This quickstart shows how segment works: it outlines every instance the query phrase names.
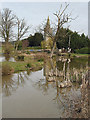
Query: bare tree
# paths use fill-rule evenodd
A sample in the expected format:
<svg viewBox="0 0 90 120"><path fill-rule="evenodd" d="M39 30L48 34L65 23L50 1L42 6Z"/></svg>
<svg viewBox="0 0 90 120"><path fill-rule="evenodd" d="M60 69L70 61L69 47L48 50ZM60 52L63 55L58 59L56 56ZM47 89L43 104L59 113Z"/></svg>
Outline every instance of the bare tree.
<svg viewBox="0 0 90 120"><path fill-rule="evenodd" d="M0 29L0 34L3 40L7 43L11 40L13 39L13 28L16 24L15 23L15 16L12 12L12 11L7 8L3 9L3 11L1 12L1 16Z"/></svg>
<svg viewBox="0 0 90 120"><path fill-rule="evenodd" d="M17 28L18 30L16 38L17 42L16 43L16 50L17 50L19 43L20 40L24 37L25 37L25 35L28 31L30 27L26 25L25 20L23 19L19 20L19 18L17 18Z"/></svg>
<svg viewBox="0 0 90 120"><path fill-rule="evenodd" d="M53 32L53 34L49 33L51 32L46 31L47 33L45 34L48 34L49 38L50 36L53 41L53 47L52 48L50 57L54 56L53 55L53 53L56 47L57 50L56 43L58 39L58 35L63 34L59 32L61 31L60 30L66 23L70 23L71 21L76 19L77 18L72 19L74 18L71 18L71 13L68 14L67 11L66 11L69 5L70 4L65 3L65 7L61 6L63 5L61 3L60 10L58 12L54 13L52 13L56 16L57 20L56 18L56 23L53 23L54 27L52 28ZM45 25L44 24L42 28L42 24L41 27L39 25L39 29L40 33L41 31L45 31L44 30ZM64 38L66 36L65 34Z"/></svg>
<svg viewBox="0 0 90 120"><path fill-rule="evenodd" d="M59 32L61 28L66 24L64 23L67 23L72 22L70 21L77 19L75 18L76 19L71 18L71 12L70 14L66 13L67 7L68 9L69 4L66 3L65 7L62 9L62 5L61 3L60 10L57 12L53 14L57 17L58 25L57 23L57 27L56 30L57 28L56 33L53 39L53 47L51 52L51 56L52 58L55 47L58 37L58 36L60 33L61 32ZM61 34L62 34L63 33L61 33Z"/></svg>

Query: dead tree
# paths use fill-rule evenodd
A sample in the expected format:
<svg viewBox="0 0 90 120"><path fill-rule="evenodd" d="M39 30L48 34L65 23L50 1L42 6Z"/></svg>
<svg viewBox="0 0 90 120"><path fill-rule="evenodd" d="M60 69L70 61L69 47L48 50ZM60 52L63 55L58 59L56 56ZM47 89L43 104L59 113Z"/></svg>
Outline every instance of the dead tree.
<svg viewBox="0 0 90 120"><path fill-rule="evenodd" d="M52 58L55 48L57 48L56 45L58 38L59 34L63 35L62 34L61 32L60 34L60 30L66 23L70 23L71 21L76 19L77 18L72 19L74 18L71 18L71 13L67 14L69 13L66 13L67 7L68 9L69 4L65 4L65 5L64 9L61 3L60 10L57 12L53 14L56 16L57 20L57 26L55 22L54 24L53 31L54 34L52 34L47 31L46 31L49 36L49 38L50 36L53 42L53 46L51 50L51 54L50 57ZM43 29L44 32L44 29L39 26L40 33ZM45 27L45 25L42 26ZM66 34L68 34L67 32ZM66 35L65 34L65 36L66 36Z"/></svg>
<svg viewBox="0 0 90 120"><path fill-rule="evenodd" d="M18 17L17 19L17 27L18 31L17 29L16 42L17 40L16 45L16 50L17 50L19 43L20 40L24 37L25 37L25 35L28 31L30 27L26 25L25 20L24 19L20 20L19 19Z"/></svg>
<svg viewBox="0 0 90 120"><path fill-rule="evenodd" d="M0 36L3 38L1 39L5 41L5 43L7 43L11 40L13 39L13 28L16 24L15 23L15 16L12 12L12 11L7 8L3 9L3 11L1 12L1 16L0 29Z"/></svg>
<svg viewBox="0 0 90 120"><path fill-rule="evenodd" d="M60 33L59 32L62 27L67 23L71 22L71 21L75 19L71 18L71 12L70 14L66 13L67 7L68 9L69 4L66 4L64 8L62 10L62 5L60 6L60 10L57 12L53 14L57 17L57 22L58 22L56 30L56 33L53 39L53 47L51 52L51 56L52 58L53 54L57 40L58 40L58 36ZM62 33L61 32L61 34L62 34Z"/></svg>

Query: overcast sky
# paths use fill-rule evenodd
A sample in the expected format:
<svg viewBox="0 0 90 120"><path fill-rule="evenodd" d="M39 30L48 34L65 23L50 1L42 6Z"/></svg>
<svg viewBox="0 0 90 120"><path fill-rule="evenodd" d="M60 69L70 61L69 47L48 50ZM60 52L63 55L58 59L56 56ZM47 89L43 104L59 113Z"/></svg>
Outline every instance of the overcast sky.
<svg viewBox="0 0 90 120"><path fill-rule="evenodd" d="M33 29L40 24L47 19L48 15L50 18L50 22L55 22L55 16L52 14L59 10L60 6L61 3L59 2L11 2L13 3L7 2L9 3L4 2L2 3L1 4L1 9L5 8L9 8L9 9L13 10L14 13L20 18L25 18L25 19L27 23L28 24L33 26L31 30L30 29L30 34L33 34ZM72 2L68 3L70 4L68 9L67 11L69 14L72 10L72 17L74 17L78 16L78 18L70 23L71 27L70 28L71 30L76 31L80 33L85 33L87 36L88 32L88 2Z"/></svg>

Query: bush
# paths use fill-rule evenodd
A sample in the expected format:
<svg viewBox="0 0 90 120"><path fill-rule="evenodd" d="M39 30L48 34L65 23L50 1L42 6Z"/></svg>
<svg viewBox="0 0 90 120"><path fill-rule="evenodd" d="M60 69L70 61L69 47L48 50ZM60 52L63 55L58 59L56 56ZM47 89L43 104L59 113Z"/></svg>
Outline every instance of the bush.
<svg viewBox="0 0 90 120"><path fill-rule="evenodd" d="M8 62L10 58L10 54L4 54L6 62L7 60Z"/></svg>
<svg viewBox="0 0 90 120"><path fill-rule="evenodd" d="M51 51L46 49L46 50L43 51L45 52L49 53L47 54L51 53Z"/></svg>
<svg viewBox="0 0 90 120"><path fill-rule="evenodd" d="M6 64L2 65L2 75L9 75L14 72L14 70L10 65Z"/></svg>
<svg viewBox="0 0 90 120"><path fill-rule="evenodd" d="M39 61L37 62L40 62L45 61L43 60L45 59L41 58L37 60Z"/></svg>
<svg viewBox="0 0 90 120"><path fill-rule="evenodd" d="M29 68L31 67L31 64L29 63L27 63L26 67Z"/></svg>
<svg viewBox="0 0 90 120"><path fill-rule="evenodd" d="M24 61L24 56L18 56L17 59L18 60Z"/></svg>
<svg viewBox="0 0 90 120"><path fill-rule="evenodd" d="M7 54L12 54L13 49L14 51L14 46L13 48L12 44L8 43L6 43L4 47L4 53Z"/></svg>
<svg viewBox="0 0 90 120"><path fill-rule="evenodd" d="M30 54L30 51L26 51L26 54Z"/></svg>
<svg viewBox="0 0 90 120"><path fill-rule="evenodd" d="M77 49L76 48L75 53L80 54L90 54L90 49L87 47L83 47L85 48Z"/></svg>

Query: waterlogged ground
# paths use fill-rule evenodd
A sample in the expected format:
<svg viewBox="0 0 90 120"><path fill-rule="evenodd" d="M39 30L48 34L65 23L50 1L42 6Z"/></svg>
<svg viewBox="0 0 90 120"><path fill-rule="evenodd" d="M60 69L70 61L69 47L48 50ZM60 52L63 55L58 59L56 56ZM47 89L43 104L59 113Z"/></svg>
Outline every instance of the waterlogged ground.
<svg viewBox="0 0 90 120"><path fill-rule="evenodd" d="M3 93L2 102L2 108L3 118L61 118L66 118L70 117L75 118L73 117L87 118L88 116L88 107L87 105L88 101L87 90L84 86L81 90L81 85L82 83L85 87L85 81L84 81L87 74L88 68L88 59L86 58L71 58L73 59L67 58L62 58L58 57L60 58L49 59L44 61L44 65L42 69L34 72L30 71L26 71L7 76L3 76L2 81L2 89ZM72 82L72 86L67 88L59 88L60 83L69 80Z"/></svg>

